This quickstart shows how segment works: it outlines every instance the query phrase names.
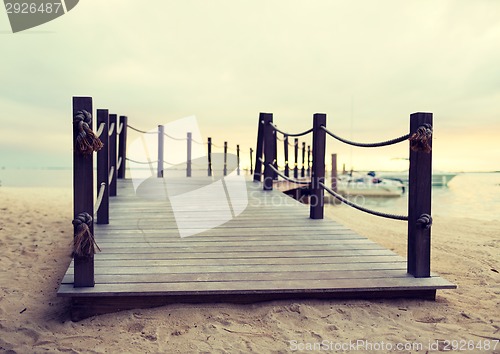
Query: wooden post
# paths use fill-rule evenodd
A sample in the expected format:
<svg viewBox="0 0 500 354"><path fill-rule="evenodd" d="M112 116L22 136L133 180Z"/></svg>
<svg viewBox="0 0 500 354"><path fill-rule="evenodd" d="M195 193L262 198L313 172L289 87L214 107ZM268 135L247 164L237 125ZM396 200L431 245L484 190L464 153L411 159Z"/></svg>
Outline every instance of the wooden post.
<svg viewBox="0 0 500 354"><path fill-rule="evenodd" d="M311 173L311 147L309 144L307 147L307 177L310 177Z"/></svg>
<svg viewBox="0 0 500 354"><path fill-rule="evenodd" d="M239 177L240 173L240 147L241 146L237 145L237 150L236 148L237 154L237 174Z"/></svg>
<svg viewBox="0 0 500 354"><path fill-rule="evenodd" d="M223 171L223 175L226 176L227 174L227 141L225 141L224 144L224 160Z"/></svg>
<svg viewBox="0 0 500 354"><path fill-rule="evenodd" d="M274 142L276 133L274 129L270 124L273 120L273 114L265 114L264 117L264 181L263 190L272 190L273 188L274 171L271 169L270 165L273 165L274 160L275 156L275 146L276 146Z"/></svg>
<svg viewBox="0 0 500 354"><path fill-rule="evenodd" d="M106 109L97 109L97 124L98 128L104 122L104 129L100 137L100 139L103 144L103 148L97 152L97 195L98 195L100 187L104 182L104 189L105 187L103 198L100 206L97 212L97 217L96 224L109 224L109 128L109 111Z"/></svg>
<svg viewBox="0 0 500 354"><path fill-rule="evenodd" d="M208 137L207 149L208 149L207 155L208 157L208 176L211 177L212 175L212 141L211 137Z"/></svg>
<svg viewBox="0 0 500 354"><path fill-rule="evenodd" d="M119 156L117 170L117 178L121 179L125 179L126 169L126 155L127 133L127 126L128 118L125 116L119 116L121 129L119 133L119 137L118 156Z"/></svg>
<svg viewBox="0 0 500 354"><path fill-rule="evenodd" d="M78 125L73 125L73 174L74 220L81 213L85 212L93 217L94 213L93 169L93 155L82 155L76 148L76 138L79 132ZM74 287L94 287L94 257L84 257L74 256ZM92 114L93 112L92 97L73 97L73 109L72 122L78 111L86 111ZM90 226L90 233L94 233L93 221ZM93 118L89 125L92 130L93 123Z"/></svg>
<svg viewBox="0 0 500 354"><path fill-rule="evenodd" d="M191 177L192 175L192 134L193 133L189 132L187 134L187 160L186 175L187 177Z"/></svg>
<svg viewBox="0 0 500 354"><path fill-rule="evenodd" d="M302 160L301 177L304 178L305 176L305 159L306 143L304 142L302 142Z"/></svg>
<svg viewBox="0 0 500 354"><path fill-rule="evenodd" d="M276 170L278 170L278 165L277 146L277 133L275 130L274 134L274 138L273 142L274 146L274 154L273 165ZM273 180L278 180L278 176L277 172L273 171L274 172L273 176Z"/></svg>
<svg viewBox="0 0 500 354"><path fill-rule="evenodd" d="M117 182L116 178L117 174L117 128L118 130L117 121L117 114L110 114L109 117L110 130L109 133L109 157L110 171L108 172L109 184L109 196L117 196Z"/></svg>
<svg viewBox="0 0 500 354"><path fill-rule="evenodd" d="M284 172L285 176L289 177L289 165L288 146L288 137L286 134L284 137L284 154L285 164L285 168Z"/></svg>
<svg viewBox="0 0 500 354"><path fill-rule="evenodd" d="M250 174L253 174L253 160L252 162L253 156L253 150L254 149L250 148Z"/></svg>
<svg viewBox="0 0 500 354"><path fill-rule="evenodd" d="M326 134L326 132L320 126L326 126L326 114L316 113L313 117L313 131L312 154L313 166L312 170L311 185L310 208L310 219L323 219L324 213L324 190L318 183L324 183L325 169Z"/></svg>
<svg viewBox="0 0 500 354"><path fill-rule="evenodd" d="M255 161L254 176L253 181L261 181L262 169L262 162L259 160L263 157L264 137L264 124L263 126L264 117L269 113L262 113L262 111L259 115L257 140L256 151Z"/></svg>
<svg viewBox="0 0 500 354"><path fill-rule="evenodd" d="M298 138L295 138L294 141L294 178L297 179L298 177L298 144L299 146Z"/></svg>
<svg viewBox="0 0 500 354"><path fill-rule="evenodd" d="M338 191L337 186L338 177L337 168L337 154L332 154L331 157L331 186L332 190L336 192Z"/></svg>
<svg viewBox="0 0 500 354"><path fill-rule="evenodd" d="M407 267L408 272L415 277L430 277L430 270L431 236L431 229L417 224L417 220L424 214L431 215L432 166L432 152L418 151L410 150L409 191L408 214L408 249L407 254L408 258ZM410 114L410 136L418 130L418 128L425 124L433 125L433 117L432 113L418 113ZM428 142L432 147L432 141Z"/></svg>
<svg viewBox="0 0 500 354"><path fill-rule="evenodd" d="M163 178L164 176L164 137L165 139L164 130L164 126L162 125L158 125L158 146L157 167L157 177L159 178Z"/></svg>

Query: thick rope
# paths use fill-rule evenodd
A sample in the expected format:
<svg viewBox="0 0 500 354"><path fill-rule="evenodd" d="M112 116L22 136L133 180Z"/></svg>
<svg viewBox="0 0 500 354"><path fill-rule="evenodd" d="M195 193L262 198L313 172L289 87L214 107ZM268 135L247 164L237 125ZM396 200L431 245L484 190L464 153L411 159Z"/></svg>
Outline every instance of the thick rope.
<svg viewBox="0 0 500 354"><path fill-rule="evenodd" d="M417 225L427 230L432 226L433 220L431 216L427 214L422 214L417 220Z"/></svg>
<svg viewBox="0 0 500 354"><path fill-rule="evenodd" d="M287 181L293 183L301 185L310 185L311 183L311 181L302 181L296 180L286 176L283 174L271 164L268 164L269 167L276 173L281 177Z"/></svg>
<svg viewBox="0 0 500 354"><path fill-rule="evenodd" d="M110 124L110 129L109 127L108 135L111 136L114 132L115 127L115 123L114 122Z"/></svg>
<svg viewBox="0 0 500 354"><path fill-rule="evenodd" d="M432 149L429 143L432 139L433 130L431 124L426 123L418 128L416 132L409 138L410 142L410 148L414 151L424 151L422 152L430 153Z"/></svg>
<svg viewBox="0 0 500 354"><path fill-rule="evenodd" d="M92 115L85 110L77 111L73 121L74 129L77 129L77 132L75 148L82 154L87 155L91 155L94 151L98 151L104 146L100 140L90 128L92 121Z"/></svg>
<svg viewBox="0 0 500 354"><path fill-rule="evenodd" d="M117 134L120 135L122 131L124 125L123 122L121 122L117 130Z"/></svg>
<svg viewBox="0 0 500 354"><path fill-rule="evenodd" d="M73 257L78 256L78 257L89 258L93 256L96 252L96 247L100 252L100 249L96 242L94 237L90 231L92 225L93 219L88 213L84 212L79 214L72 222L74 226L74 244Z"/></svg>
<svg viewBox="0 0 500 354"><path fill-rule="evenodd" d="M365 208L346 199L339 194L327 187L322 183L320 181L319 185L323 188L330 194L334 197L339 200L343 203L352 207L356 209L367 213L373 215L386 218L398 220L407 221L408 220L408 216L404 216L385 213L380 212L372 210Z"/></svg>
<svg viewBox="0 0 500 354"><path fill-rule="evenodd" d="M105 124L106 123L102 122L99 127L96 133L96 135L99 139L104 130Z"/></svg>
<svg viewBox="0 0 500 354"><path fill-rule="evenodd" d="M101 205L103 198L106 186L106 182L102 182L100 187L99 190L96 202L94 208L96 214Z"/></svg>
<svg viewBox="0 0 500 354"><path fill-rule="evenodd" d="M122 157L120 156L117 163L117 169L119 170L121 166L122 162Z"/></svg>
<svg viewBox="0 0 500 354"><path fill-rule="evenodd" d="M134 163L141 164L151 164L156 163L159 161L157 160L153 161L143 162L135 160L128 158L126 158L126 160ZM165 160L164 163L166 163Z"/></svg>
<svg viewBox="0 0 500 354"><path fill-rule="evenodd" d="M134 163L141 164L151 164L156 163L159 161L157 160L147 162L143 162L135 160L128 158L126 158L126 160ZM166 161L163 161L164 164L170 165L172 166L177 164L170 163Z"/></svg>
<svg viewBox="0 0 500 354"><path fill-rule="evenodd" d="M373 143L360 143L348 140L340 137L328 130L325 126L321 126L321 130L322 128L327 134L336 139L340 141L349 145L360 147L378 147L387 146L402 142L408 139L410 136L409 134L393 139L381 142Z"/></svg>
<svg viewBox="0 0 500 354"><path fill-rule="evenodd" d="M173 140L180 141L185 141L187 140L187 136L186 138L182 138L174 137L166 133L164 133L165 136Z"/></svg>
<svg viewBox="0 0 500 354"><path fill-rule="evenodd" d="M280 133L285 136L297 137L305 135L312 132L313 130L313 128L311 128L303 132L299 133L287 133L281 130L275 125L271 122L269 122L269 125L276 131Z"/></svg>
<svg viewBox="0 0 500 354"><path fill-rule="evenodd" d="M113 180L114 176L114 172L115 168L114 166L111 166L108 177L108 184L111 184Z"/></svg>
<svg viewBox="0 0 500 354"><path fill-rule="evenodd" d="M127 123L127 127L137 132L145 134L157 134L157 132L151 132L145 131L135 128L132 126L128 124Z"/></svg>

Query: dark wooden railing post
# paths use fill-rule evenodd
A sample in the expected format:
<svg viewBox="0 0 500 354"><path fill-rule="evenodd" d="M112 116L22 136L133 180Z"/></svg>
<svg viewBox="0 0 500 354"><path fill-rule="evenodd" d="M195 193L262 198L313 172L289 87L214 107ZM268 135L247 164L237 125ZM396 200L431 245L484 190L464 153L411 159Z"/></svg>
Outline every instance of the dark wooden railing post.
<svg viewBox="0 0 500 354"><path fill-rule="evenodd" d="M76 139L79 132L78 125L73 125L73 186L74 208L74 220L81 213L87 213L93 217L94 213L93 166L93 155L83 155L76 147ZM74 287L94 287L94 256L86 257L74 256ZM73 109L72 122L78 111L86 111L93 115L92 97L73 97ZM94 233L93 221L90 226L90 233ZM93 120L88 124L90 129L92 129L93 124Z"/></svg>
<svg viewBox="0 0 500 354"><path fill-rule="evenodd" d="M207 149L208 149L207 155L208 159L208 176L211 177L212 175L212 141L211 137L208 137Z"/></svg>
<svg viewBox="0 0 500 354"><path fill-rule="evenodd" d="M250 174L253 174L253 150L254 149L250 148Z"/></svg>
<svg viewBox="0 0 500 354"><path fill-rule="evenodd" d="M408 215L408 249L407 254L408 258L407 267L408 272L415 277L430 277L430 270L431 236L431 229L418 224L417 221L423 214L431 215L432 166L432 152L416 151L410 149L409 190ZM432 128L433 121L433 117L432 113L419 113L410 114L410 136L425 124L429 124ZM431 146L432 141L428 141Z"/></svg>
<svg viewBox="0 0 500 354"><path fill-rule="evenodd" d="M338 179L337 166L337 154L332 154L331 157L331 169L332 167L331 174L331 186L332 190L336 192L338 191L337 186Z"/></svg>
<svg viewBox="0 0 500 354"><path fill-rule="evenodd" d="M309 144L307 147L307 177L310 177L311 171L311 147Z"/></svg>
<svg viewBox="0 0 500 354"><path fill-rule="evenodd" d="M276 170L278 170L279 169L278 164L277 144L277 133L275 130L274 134L274 138L273 142L274 146L274 154L273 165ZM273 180L278 180L278 176L277 172L273 171L274 172L273 176Z"/></svg>
<svg viewBox="0 0 500 354"><path fill-rule="evenodd" d="M262 163L260 159L263 157L264 137L264 124L263 126L264 116L268 113L259 113L258 126L257 141L256 148L255 165L254 172L254 176L253 181L261 181L262 169Z"/></svg>
<svg viewBox="0 0 500 354"><path fill-rule="evenodd" d="M237 145L237 150L236 148L237 156L237 174L239 177L240 173L240 147L241 146Z"/></svg>
<svg viewBox="0 0 500 354"><path fill-rule="evenodd" d="M158 125L158 144L157 165L157 177L159 178L163 178L164 176L164 141L165 137L164 130L164 126L162 125Z"/></svg>
<svg viewBox="0 0 500 354"><path fill-rule="evenodd" d="M286 177L289 177L289 165L288 146L288 137L286 134L284 137L284 154L285 164L284 173Z"/></svg>
<svg viewBox="0 0 500 354"><path fill-rule="evenodd" d="M310 219L323 219L324 213L324 190L318 183L324 183L325 169L326 134L326 132L320 126L326 126L326 114L320 113L316 113L313 117L313 130L312 153L313 166L312 170L311 183L310 210Z"/></svg>
<svg viewBox="0 0 500 354"><path fill-rule="evenodd" d="M110 114L109 117L110 130L109 131L109 157L110 171L108 172L109 184L109 196L117 196L117 182L116 178L117 174L117 131L118 127L117 122L117 114Z"/></svg>
<svg viewBox="0 0 500 354"><path fill-rule="evenodd" d="M193 133L189 132L187 134L187 160L186 175L187 177L191 177L192 175L192 134Z"/></svg>
<svg viewBox="0 0 500 354"><path fill-rule="evenodd" d="M227 145L227 141L225 141L224 144L224 160L223 171L223 175L226 176L227 174L227 150L228 146Z"/></svg>
<svg viewBox="0 0 500 354"><path fill-rule="evenodd" d="M125 179L126 169L126 156L127 134L127 126L128 120L127 116L120 116L119 119L120 120L119 127L121 127L121 130L119 130L119 136L118 157L119 155L117 170L117 178L121 179Z"/></svg>
<svg viewBox="0 0 500 354"><path fill-rule="evenodd" d="M302 160L301 177L304 178L305 176L305 161L306 143L304 142L302 142Z"/></svg>
<svg viewBox="0 0 500 354"><path fill-rule="evenodd" d="M97 127L104 123L104 129L99 138L103 144L103 148L97 152L97 196L100 190L100 186L104 184L104 189L105 187L103 198L100 206L97 212L97 217L96 224L109 224L109 111L106 109L97 109Z"/></svg>
<svg viewBox="0 0 500 354"><path fill-rule="evenodd" d="M276 133L274 129L271 125L273 121L273 114L265 114L264 117L264 181L263 190L273 190L273 181L275 173L270 166L274 164L275 152L275 139Z"/></svg>
<svg viewBox="0 0 500 354"><path fill-rule="evenodd" d="M297 179L298 177L298 149L299 143L298 138L295 138L294 141L294 178Z"/></svg>

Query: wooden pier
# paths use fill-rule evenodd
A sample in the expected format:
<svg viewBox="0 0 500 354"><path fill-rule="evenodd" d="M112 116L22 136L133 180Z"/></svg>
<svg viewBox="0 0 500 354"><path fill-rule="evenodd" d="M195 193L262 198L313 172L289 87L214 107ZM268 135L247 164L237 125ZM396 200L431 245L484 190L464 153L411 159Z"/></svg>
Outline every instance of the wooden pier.
<svg viewBox="0 0 500 354"><path fill-rule="evenodd" d="M367 144L351 142L337 136L326 128L326 114L314 114L312 128L302 133L292 134L281 131L273 123L272 113L260 113L254 173L251 179L240 176L239 144L236 150L236 166L228 165L228 143L224 142L223 165L218 166L222 174L216 174L211 156L212 140L208 138L208 164L205 177L193 177L191 150L194 140L189 130L185 139L187 144L186 174L182 177L163 168L164 135L171 138L160 125L157 133L132 129L142 134L156 134L158 138L158 160L145 162L150 166L157 163L157 171L145 179L125 179L126 161L139 163L126 157L128 117L109 114L108 110L97 110L98 133L92 131L92 99L88 97L73 97L74 171L74 259L60 285L58 296L71 298L71 318L77 320L93 315L128 309L158 306L175 302L249 302L284 299L387 298L410 298L435 299L437 289L453 289L457 286L430 272L431 210L432 113L411 114L410 134L379 143ZM335 190L335 184L325 185L326 134L345 143L363 147L379 147L410 140L410 175L408 216L391 215L367 209L342 198ZM359 210L379 216L408 221L408 250L406 259L335 222L324 218L324 192ZM288 137L307 135L312 132L312 150L308 148L307 173L305 167L305 146L303 142L301 177L310 176L309 181L290 179L288 164ZM275 190L278 175L292 183L288 194L298 197L307 194L310 205L304 205L282 192L288 189L282 186ZM284 135L285 175L279 171L277 161L277 132ZM97 151L97 189L94 186L92 154ZM295 138L295 163L298 159L298 142ZM297 179L299 170L296 163L292 171ZM102 251L95 253L94 242ZM94 206L94 191L99 197Z"/></svg>
<svg viewBox="0 0 500 354"><path fill-rule="evenodd" d="M405 259L330 219L313 220L308 217L308 207L276 190L267 193L258 182L247 181L248 206L240 215L216 228L181 239L169 199L149 199L136 194L131 180L118 180L118 197L110 199L110 224L95 225L96 240L102 251L95 255L95 287L73 287L74 268L72 263L58 291L58 296L72 297L72 320L78 320L92 315L127 309L156 306L176 302L245 302L297 298L368 298L411 297L433 299L437 289L450 289L456 286L433 274L427 278L415 278L407 273ZM176 183L190 186L207 185L208 178L179 179ZM214 214L199 209L199 218ZM160 183L157 195L165 195Z"/></svg>

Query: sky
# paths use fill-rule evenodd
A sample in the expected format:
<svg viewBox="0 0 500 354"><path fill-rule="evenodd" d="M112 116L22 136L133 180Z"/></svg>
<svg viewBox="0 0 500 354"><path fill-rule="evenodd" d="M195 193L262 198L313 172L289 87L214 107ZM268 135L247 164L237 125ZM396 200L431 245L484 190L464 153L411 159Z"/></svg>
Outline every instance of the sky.
<svg viewBox="0 0 500 354"><path fill-rule="evenodd" d="M271 112L279 128L293 133L311 128L313 113L327 113L327 128L344 137L363 142L379 141L407 134L409 127L409 115L414 112L432 112L434 116L433 162L436 169L454 171L483 171L500 170L500 42L500 1L361 0L353 1L322 0L306 1L281 0L143 1L119 0L84 0L65 15L33 29L12 34L5 10L0 12L0 167L70 167L72 162L71 96L92 96L95 109L106 108L115 113L128 116L131 125L144 130L195 115L203 138L211 136L215 144L222 145L226 139L230 147L241 146L244 167L248 166L248 149L255 146L259 112ZM352 148L328 139L327 153L338 153L339 166L363 170L402 170L407 168L408 144L376 149ZM130 139L139 138L131 132Z"/></svg>

